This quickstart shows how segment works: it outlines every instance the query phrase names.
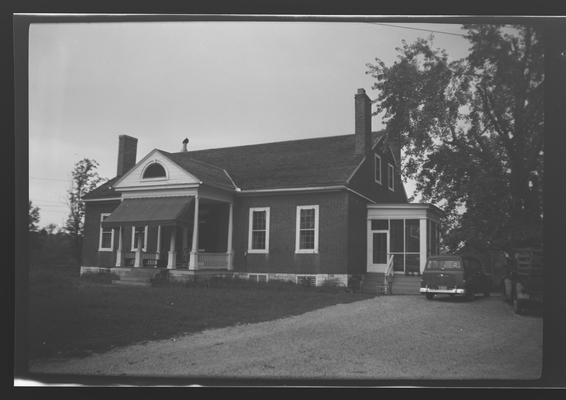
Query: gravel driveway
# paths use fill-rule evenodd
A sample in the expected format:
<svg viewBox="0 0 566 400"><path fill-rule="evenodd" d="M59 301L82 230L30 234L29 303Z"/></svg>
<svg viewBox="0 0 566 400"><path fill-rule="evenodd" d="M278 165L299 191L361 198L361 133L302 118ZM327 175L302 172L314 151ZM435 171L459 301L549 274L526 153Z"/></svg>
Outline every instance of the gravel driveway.
<svg viewBox="0 0 566 400"><path fill-rule="evenodd" d="M356 379L536 379L540 377L542 365L542 318L535 316L518 316L497 296L466 302L446 298L429 301L421 296L384 296L353 303L338 305L279 320L212 330L167 340L155 341L121 348L79 359L42 361L30 364L30 371L37 372L102 375L172 376L195 377L240 377L337 379L341 378Z"/></svg>

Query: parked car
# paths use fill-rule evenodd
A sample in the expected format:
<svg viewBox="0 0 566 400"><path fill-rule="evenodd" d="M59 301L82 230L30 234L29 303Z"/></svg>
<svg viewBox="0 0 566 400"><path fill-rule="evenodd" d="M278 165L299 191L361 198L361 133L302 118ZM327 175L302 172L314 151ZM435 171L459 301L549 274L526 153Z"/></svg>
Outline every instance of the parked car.
<svg viewBox="0 0 566 400"><path fill-rule="evenodd" d="M428 258L422 277L420 291L420 293L425 295L427 299L432 300L436 294L447 294L453 296L462 296L472 300L476 293L483 293L485 296L489 296L491 288L491 277L489 273L478 258L468 256L454 255L444 255L442 256L432 256Z"/></svg>
<svg viewBox="0 0 566 400"><path fill-rule="evenodd" d="M508 302L512 303L514 312L518 314L522 313L525 307L530 305L543 303L543 289L544 285L543 274L543 254L542 249L536 248L514 249L509 258L508 268L503 279L503 299Z"/></svg>

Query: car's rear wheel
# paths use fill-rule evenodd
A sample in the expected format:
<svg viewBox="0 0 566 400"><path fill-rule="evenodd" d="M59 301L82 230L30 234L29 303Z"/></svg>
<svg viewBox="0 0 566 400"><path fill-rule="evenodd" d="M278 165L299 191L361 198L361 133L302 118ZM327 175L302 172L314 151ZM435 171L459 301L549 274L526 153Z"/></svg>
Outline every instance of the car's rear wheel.
<svg viewBox="0 0 566 400"><path fill-rule="evenodd" d="M432 300L434 297L434 293L426 293L426 297L428 300Z"/></svg>

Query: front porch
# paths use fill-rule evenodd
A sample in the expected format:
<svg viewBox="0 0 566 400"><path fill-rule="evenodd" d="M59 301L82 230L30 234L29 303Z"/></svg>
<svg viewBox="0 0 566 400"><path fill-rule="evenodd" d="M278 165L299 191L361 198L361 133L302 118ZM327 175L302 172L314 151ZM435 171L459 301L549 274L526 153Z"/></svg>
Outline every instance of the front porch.
<svg viewBox="0 0 566 400"><path fill-rule="evenodd" d="M104 255L106 263L111 260L110 265L99 265L103 267L126 268L161 268L172 270L196 271L201 270L222 270L229 271L233 269L232 254L233 210L233 202L202 197L197 194L193 196L175 196L156 198L127 198L109 215L101 220L101 242L104 235L111 237L112 246L105 251L113 253Z"/></svg>

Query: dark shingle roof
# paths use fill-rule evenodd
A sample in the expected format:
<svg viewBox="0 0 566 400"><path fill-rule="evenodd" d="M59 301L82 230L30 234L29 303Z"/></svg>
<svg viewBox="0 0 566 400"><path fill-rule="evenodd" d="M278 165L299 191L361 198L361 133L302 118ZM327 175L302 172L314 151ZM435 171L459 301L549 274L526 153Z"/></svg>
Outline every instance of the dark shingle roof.
<svg viewBox="0 0 566 400"><path fill-rule="evenodd" d="M212 164L184 156L187 153L170 153L160 150L163 153L182 168L194 175L204 182L212 185L224 187L231 189L236 189L224 169Z"/></svg>
<svg viewBox="0 0 566 400"><path fill-rule="evenodd" d="M238 187L242 189L264 189L323 186L345 184L364 156L354 154L355 138L353 134L346 135L231 147L175 153L162 152L181 167L195 175L205 183L233 187L232 183L224 171L228 173ZM113 190L106 189L118 178L114 178L88 194L88 198L110 197L119 195ZM383 136L383 132L372 132L373 143Z"/></svg>
<svg viewBox="0 0 566 400"><path fill-rule="evenodd" d="M240 189L288 188L310 186L320 186L344 184L361 160L363 156L354 154L354 135L336 136L232 147L176 153L170 154L178 159L190 159L202 161L215 165L226 170ZM382 136L382 132L373 132L373 141Z"/></svg>
<svg viewBox="0 0 566 400"><path fill-rule="evenodd" d="M85 195L82 199L92 199L97 198L95 199L111 198L120 197L120 193L117 193L111 186L117 181L119 177L117 176L112 178Z"/></svg>

